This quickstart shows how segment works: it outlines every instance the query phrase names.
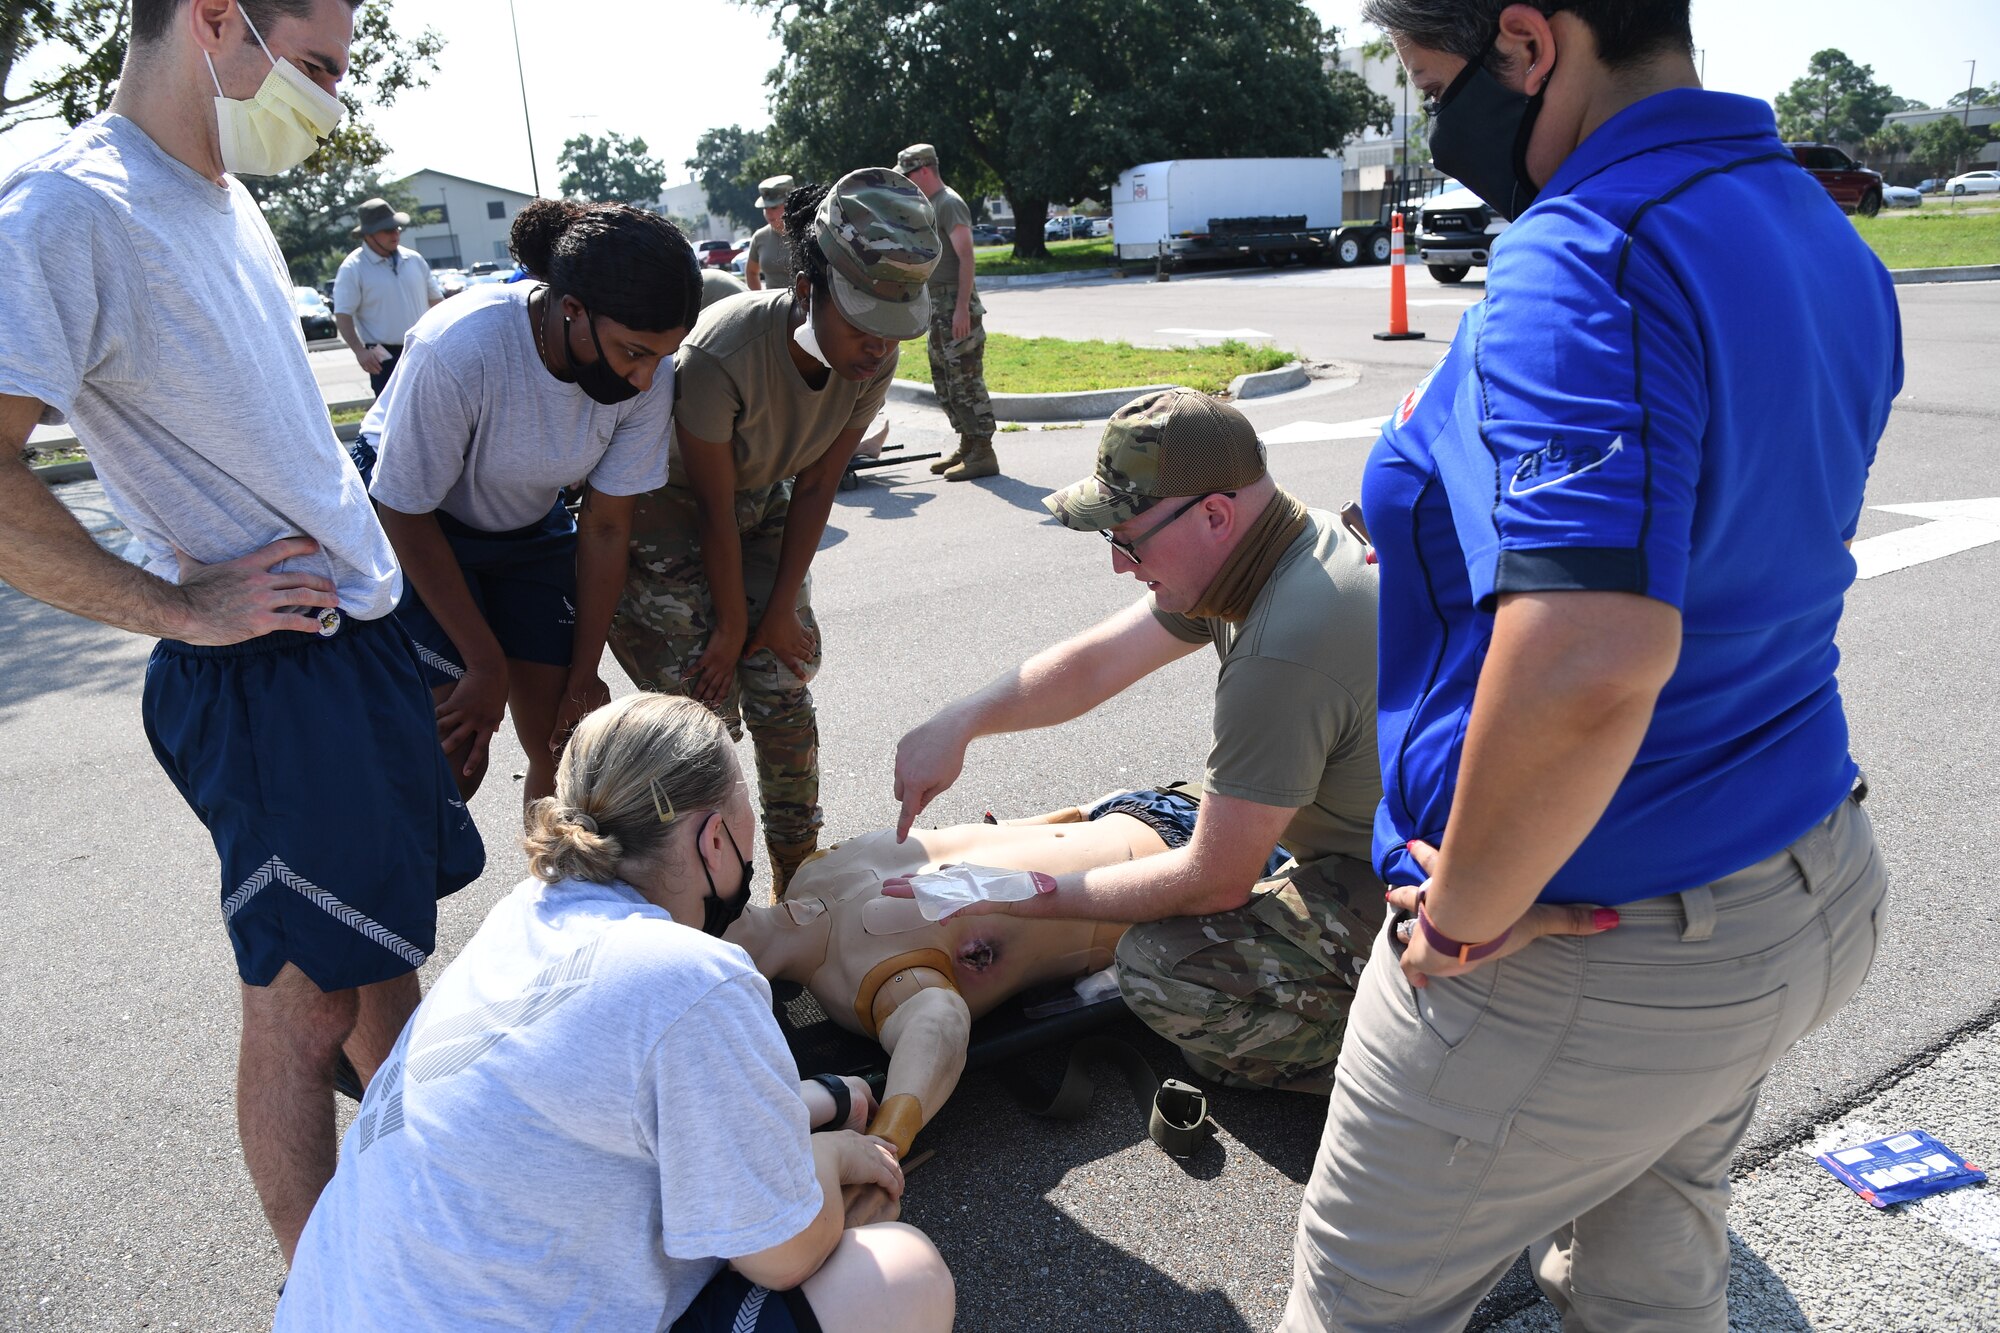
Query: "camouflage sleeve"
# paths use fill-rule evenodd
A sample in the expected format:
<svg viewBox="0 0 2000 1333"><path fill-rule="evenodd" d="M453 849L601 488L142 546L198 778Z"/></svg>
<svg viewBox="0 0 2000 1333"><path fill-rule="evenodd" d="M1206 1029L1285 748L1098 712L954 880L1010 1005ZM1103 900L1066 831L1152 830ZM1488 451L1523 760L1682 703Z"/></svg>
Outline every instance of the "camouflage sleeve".
<svg viewBox="0 0 2000 1333"><path fill-rule="evenodd" d="M1204 780L1206 791L1268 805L1298 809L1315 800L1329 759L1339 742L1355 702L1342 685L1321 671L1275 658L1249 657L1227 661L1218 682L1213 723L1213 743Z"/></svg>
<svg viewBox="0 0 2000 1333"><path fill-rule="evenodd" d="M1148 605L1156 621L1177 639L1190 644L1212 643L1213 639L1206 621L1182 614L1163 611L1158 605L1156 599L1149 594Z"/></svg>
<svg viewBox="0 0 2000 1333"><path fill-rule="evenodd" d="M674 418L679 427L698 440L719 444L730 443L743 406L739 388L721 362L702 347L684 347L675 367L675 387L678 397L674 410Z"/></svg>
<svg viewBox="0 0 2000 1333"><path fill-rule="evenodd" d="M885 401L899 361L900 345L893 347L886 363L873 379L863 386L847 423L849 429L865 426L878 415Z"/></svg>

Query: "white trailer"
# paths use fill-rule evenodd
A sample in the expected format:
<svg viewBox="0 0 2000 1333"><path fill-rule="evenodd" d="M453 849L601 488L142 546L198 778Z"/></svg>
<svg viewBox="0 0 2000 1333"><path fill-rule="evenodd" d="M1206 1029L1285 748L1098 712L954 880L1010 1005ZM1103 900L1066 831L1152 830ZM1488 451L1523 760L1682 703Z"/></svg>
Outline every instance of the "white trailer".
<svg viewBox="0 0 2000 1333"><path fill-rule="evenodd" d="M1290 250L1302 242L1295 240L1260 247L1251 237L1294 237L1304 233L1326 233L1329 238L1341 225L1343 161L1338 157L1175 159L1138 165L1122 173L1112 192L1112 214L1116 256L1121 260L1153 259L1163 240L1210 241L1211 245L1169 246L1170 252L1189 255L1212 247L1218 234L1229 234L1232 247L1254 254L1260 249Z"/></svg>

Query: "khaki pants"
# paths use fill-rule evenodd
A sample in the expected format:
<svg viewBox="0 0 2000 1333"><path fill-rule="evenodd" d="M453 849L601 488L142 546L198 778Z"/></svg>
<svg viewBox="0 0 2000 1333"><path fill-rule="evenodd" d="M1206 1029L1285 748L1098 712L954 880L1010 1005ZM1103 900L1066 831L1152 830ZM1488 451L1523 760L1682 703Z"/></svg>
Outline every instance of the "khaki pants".
<svg viewBox="0 0 2000 1333"><path fill-rule="evenodd" d="M1725 1220L1730 1164L1771 1064L1854 995L1875 955L1886 877L1865 812L1847 799L1789 848L1708 886L1620 906L1621 926L1596 937L1545 937L1502 962L1413 990L1396 965L1402 947L1384 927L1358 988L1321 1147L1303 1199L1285 1332L1457 1329L1524 1247L1535 1245L1538 1274L1570 1331L1725 1330L1728 1248Z"/></svg>

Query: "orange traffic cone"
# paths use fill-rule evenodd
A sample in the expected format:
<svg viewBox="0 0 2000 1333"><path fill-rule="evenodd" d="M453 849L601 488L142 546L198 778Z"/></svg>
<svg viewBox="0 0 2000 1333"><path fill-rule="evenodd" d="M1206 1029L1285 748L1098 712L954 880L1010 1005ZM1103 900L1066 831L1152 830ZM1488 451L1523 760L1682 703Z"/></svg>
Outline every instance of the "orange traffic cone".
<svg viewBox="0 0 2000 1333"><path fill-rule="evenodd" d="M1391 235L1390 328L1385 332L1379 332L1372 335L1377 341L1422 340L1426 336L1422 331L1412 332L1408 324L1406 291L1404 229L1402 212L1392 213Z"/></svg>

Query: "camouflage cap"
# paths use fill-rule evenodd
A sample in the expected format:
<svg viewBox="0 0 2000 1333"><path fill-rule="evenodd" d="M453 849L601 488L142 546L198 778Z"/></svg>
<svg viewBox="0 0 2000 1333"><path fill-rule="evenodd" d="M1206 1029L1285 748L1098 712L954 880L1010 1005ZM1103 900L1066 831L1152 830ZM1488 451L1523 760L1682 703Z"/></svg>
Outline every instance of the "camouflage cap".
<svg viewBox="0 0 2000 1333"><path fill-rule="evenodd" d="M906 177L887 168L866 168L845 175L828 191L818 210L812 237L831 267L830 284L836 308L856 327L880 337L904 341L926 333L931 309L926 283L942 252L933 210L917 186Z"/></svg>
<svg viewBox="0 0 2000 1333"><path fill-rule="evenodd" d="M779 175L764 179L759 182L756 206L761 209L782 206L786 198L795 188L794 176L788 175Z"/></svg>
<svg viewBox="0 0 2000 1333"><path fill-rule="evenodd" d="M1253 426L1237 409L1207 394L1184 388L1170 388L1141 397L1121 407L1107 423L1099 445L1094 475L1044 498L1043 505L1064 525L1079 532L1110 529L1169 497L1189 497L1244 487L1266 475L1265 452Z"/></svg>
<svg viewBox="0 0 2000 1333"><path fill-rule="evenodd" d="M898 154L897 169L901 172L906 173L925 167L937 168L938 162L938 155L933 145L926 143L918 143L905 148Z"/></svg>

